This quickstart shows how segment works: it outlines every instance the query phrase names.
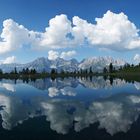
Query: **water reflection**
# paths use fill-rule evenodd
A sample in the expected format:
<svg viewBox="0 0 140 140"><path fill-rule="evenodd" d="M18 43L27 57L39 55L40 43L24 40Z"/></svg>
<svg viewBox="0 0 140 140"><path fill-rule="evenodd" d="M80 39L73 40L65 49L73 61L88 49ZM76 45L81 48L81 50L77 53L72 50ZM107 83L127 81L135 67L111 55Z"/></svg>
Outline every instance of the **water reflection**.
<svg viewBox="0 0 140 140"><path fill-rule="evenodd" d="M122 86L127 83L126 82L125 80L117 79L119 78L113 79L114 78L104 79L104 77L98 76L99 77L95 77L91 79L89 78L83 78L79 79L79 83L83 85L84 87L88 88L99 89L103 88L106 89L119 86Z"/></svg>
<svg viewBox="0 0 140 140"><path fill-rule="evenodd" d="M51 129L55 130L58 133L66 134L72 126L73 122L75 122L74 125L74 129L77 133L78 132L94 123L99 122L99 128L105 128L108 133L112 135L118 132L127 132L130 128L131 124L135 121L136 121L140 113L140 96L135 96L131 95L127 96L124 95L122 100L122 96L119 96L100 101L96 101L91 103L89 107L87 109L84 105L84 103L76 102L70 102L59 100L52 100L46 103L44 102L43 101L42 105L46 112L48 122L49 120L51 124ZM67 111L68 107L72 107L76 109L75 110L73 114L69 114Z"/></svg>
<svg viewBox="0 0 140 140"><path fill-rule="evenodd" d="M90 103L91 104L87 107L86 107L84 102L72 101L74 100L55 99L45 100L42 98L39 99L35 97L36 98L31 99L31 104L25 104L19 99L15 97L6 96L2 93L0 96L0 107L1 105L2 109L0 112L3 121L2 124L3 128L10 130L14 127L19 123L21 124L24 120L35 117L40 116L46 116L46 120L50 122L50 125L51 129L56 131L57 133L66 134L68 133L70 128L72 128L74 121L74 129L77 133L78 132L94 123L99 122L99 128L105 128L108 133L112 135L118 132L127 132L130 128L132 123L137 120L138 117L140 113L140 95L121 95L113 96L113 97L102 100L98 100Z"/></svg>
<svg viewBox="0 0 140 140"><path fill-rule="evenodd" d="M135 88L138 90L140 90L140 82L134 82Z"/></svg>
<svg viewBox="0 0 140 140"><path fill-rule="evenodd" d="M14 81L4 79L0 81L0 90L3 89L0 94L0 114L2 118L2 127L7 130L10 130L18 125L22 123L30 118L41 116L46 116L46 121L50 121L50 128L60 134L68 134L69 130L73 128L75 132L79 132L84 129L87 128L96 123L99 123L98 129L105 129L111 136L119 132L126 132L130 129L132 124L137 120L140 114L140 95L137 93L129 93L123 92L123 86L129 84L125 80L117 79L106 79L103 77L95 77L93 78L81 78L77 79L73 78L57 79L53 81L50 79L38 79L34 81L30 80L28 82L28 87L25 83L24 85L22 80L18 80ZM88 92L92 92L93 90L97 90L104 89L108 92L114 87L119 89L119 93L103 98L100 97L96 98L93 97L90 101L81 100L80 96L76 98L77 95L80 94L81 88ZM25 98L23 89L19 90L20 85L26 89L26 93L28 91L32 92L36 89L30 87L30 86L40 90L48 93L47 95L38 93L31 96L30 95ZM134 87L139 90L140 89L140 85L138 82L134 82L133 88ZM74 98L61 98L61 95L66 96L70 96ZM21 91L24 96L17 96L17 91L19 95ZM16 94L9 94L10 91ZM84 98L87 96L85 92ZM53 98L57 96L59 98ZM9 91L8 93L5 91Z"/></svg>
<svg viewBox="0 0 140 140"><path fill-rule="evenodd" d="M5 83L0 83L0 88L3 88L9 91L14 92L15 92L15 88L13 84Z"/></svg>
<svg viewBox="0 0 140 140"><path fill-rule="evenodd" d="M42 90L48 90L49 88L54 89L54 93L55 92L66 87L76 88L79 85L81 85L86 88L99 89L103 88L104 89L112 88L113 87L122 86L127 83L124 79L114 78L115 79L111 78L105 79L104 77L100 76L91 78L90 77L84 78L65 78L63 79L59 78L54 80L48 79L50 78L42 79L38 79L34 80L34 81L29 79L27 80L8 80L4 79L0 81L0 87L6 88L6 89L14 92L15 88L14 89L14 84L19 84L23 83L34 86L36 88ZM136 87L140 87L140 84L139 86L137 81L136 83L134 83L138 86Z"/></svg>
<svg viewBox="0 0 140 140"><path fill-rule="evenodd" d="M65 87L61 89L59 89L55 87L52 87L48 88L48 95L51 97L59 96L60 94L70 96L76 96L76 92L75 92L74 88L70 87Z"/></svg>

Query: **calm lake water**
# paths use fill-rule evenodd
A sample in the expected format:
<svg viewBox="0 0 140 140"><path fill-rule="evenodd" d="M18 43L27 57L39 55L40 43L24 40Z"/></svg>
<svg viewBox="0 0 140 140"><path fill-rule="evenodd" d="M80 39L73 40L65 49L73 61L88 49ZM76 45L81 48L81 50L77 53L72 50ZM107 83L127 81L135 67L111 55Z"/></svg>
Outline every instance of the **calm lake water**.
<svg viewBox="0 0 140 140"><path fill-rule="evenodd" d="M125 140L134 139L132 140L140 139L140 83L135 81L131 82L124 81L126 80L114 78L116 79L101 77L92 77L88 78L65 78L63 79L59 78L52 81L51 79L47 78L48 79L26 80L27 81L19 80L10 80L4 79L0 80L0 139L5 140L27 140L25 139L34 140L42 139L49 140L109 140L111 139L116 140Z"/></svg>

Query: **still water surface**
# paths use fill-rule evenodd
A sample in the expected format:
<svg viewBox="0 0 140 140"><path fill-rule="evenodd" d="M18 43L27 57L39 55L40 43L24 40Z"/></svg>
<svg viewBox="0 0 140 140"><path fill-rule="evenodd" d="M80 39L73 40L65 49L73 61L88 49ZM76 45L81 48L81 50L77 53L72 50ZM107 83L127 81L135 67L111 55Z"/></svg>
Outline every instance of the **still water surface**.
<svg viewBox="0 0 140 140"><path fill-rule="evenodd" d="M58 140L100 140L107 140L114 139L119 140L140 139L140 83L135 81L131 82L126 82L125 80L116 78L114 79L99 77L94 77L90 78L65 78L63 79L59 78L52 81L52 80L48 78L44 79L30 80L25 81L21 80L12 80L2 79L0 82L0 139L5 140L18 140L22 139L24 140L28 139L33 140L39 139Z"/></svg>

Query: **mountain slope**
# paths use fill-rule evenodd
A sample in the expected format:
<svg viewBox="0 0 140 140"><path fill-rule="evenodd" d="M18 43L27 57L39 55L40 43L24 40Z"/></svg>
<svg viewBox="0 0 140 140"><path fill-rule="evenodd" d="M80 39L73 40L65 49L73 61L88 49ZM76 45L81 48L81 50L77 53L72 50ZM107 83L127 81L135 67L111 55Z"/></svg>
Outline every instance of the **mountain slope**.
<svg viewBox="0 0 140 140"><path fill-rule="evenodd" d="M104 67L108 67L111 62L116 69L120 67L120 66L124 66L126 63L125 61L120 59L116 59L116 60L111 57L92 57L90 58L85 59L82 61L81 62L78 67L80 68L78 69L89 69L91 67L93 71L97 72L96 71L100 72L102 71Z"/></svg>
<svg viewBox="0 0 140 140"><path fill-rule="evenodd" d="M42 58L37 58L37 59L29 63L23 64L15 64L17 63L11 64L0 64L0 69L1 69L5 72L11 72L16 66L17 70L17 71L21 71L24 68L35 69L39 72L41 72L45 71L50 72L52 68L56 68L59 73L62 70L71 72L76 70L83 69L89 69L91 67L94 72L100 72L102 71L104 67L108 67L111 62L115 68L119 68L121 66L125 65L126 63L125 61L120 59L114 60L113 58L109 57L94 57L85 59L80 62L79 62L75 59L67 60L61 59L63 58L58 58L55 60L49 60L48 58L40 57Z"/></svg>

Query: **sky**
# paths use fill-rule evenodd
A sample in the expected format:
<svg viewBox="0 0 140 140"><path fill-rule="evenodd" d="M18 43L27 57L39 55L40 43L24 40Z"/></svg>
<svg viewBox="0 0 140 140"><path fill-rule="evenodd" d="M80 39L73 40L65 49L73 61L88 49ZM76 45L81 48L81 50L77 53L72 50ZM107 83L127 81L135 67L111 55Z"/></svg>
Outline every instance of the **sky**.
<svg viewBox="0 0 140 140"><path fill-rule="evenodd" d="M139 32L140 26L140 7L139 9L140 1L138 0L72 0L0 0L0 63L11 63L15 62L22 63L26 63L31 61L39 57L47 57L54 60L59 57L66 59L76 58L77 60L81 61L82 59L97 56L110 56L116 59L123 59L131 63L136 63L140 62L140 36Z"/></svg>

